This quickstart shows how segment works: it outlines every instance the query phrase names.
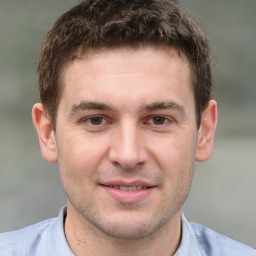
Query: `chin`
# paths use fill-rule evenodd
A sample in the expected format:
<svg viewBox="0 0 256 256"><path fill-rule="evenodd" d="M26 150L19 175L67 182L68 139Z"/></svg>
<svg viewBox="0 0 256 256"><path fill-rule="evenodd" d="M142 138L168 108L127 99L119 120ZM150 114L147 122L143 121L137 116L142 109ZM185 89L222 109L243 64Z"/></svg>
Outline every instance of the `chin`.
<svg viewBox="0 0 256 256"><path fill-rule="evenodd" d="M98 223L96 225L98 229L99 229L108 236L114 238L122 240L129 240L133 241L148 238L152 236L156 233L168 222L169 218L167 219L162 219L161 221L154 219L150 219L149 216L135 216L137 217L131 216L127 216L124 218L119 218L121 219L114 218L112 219L116 219L111 223L112 222Z"/></svg>

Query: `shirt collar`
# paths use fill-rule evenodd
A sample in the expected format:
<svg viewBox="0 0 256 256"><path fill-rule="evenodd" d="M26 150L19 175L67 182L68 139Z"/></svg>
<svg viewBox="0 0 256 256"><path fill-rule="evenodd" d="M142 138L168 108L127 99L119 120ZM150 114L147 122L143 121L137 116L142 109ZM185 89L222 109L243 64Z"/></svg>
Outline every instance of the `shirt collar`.
<svg viewBox="0 0 256 256"><path fill-rule="evenodd" d="M64 230L64 224L67 208L65 205L61 210L57 219L54 224L54 225L51 226L51 229L49 233L49 240L51 244L51 246L49 248L49 255L55 255L70 256L74 256L74 255L71 250L66 239L65 233Z"/></svg>
<svg viewBox="0 0 256 256"><path fill-rule="evenodd" d="M49 234L49 240L51 244L50 249L49 255L57 255L70 256L74 256L68 244L65 236L64 227L64 222L66 214L67 208L65 205L61 210L58 217L56 222L51 227ZM185 217L183 213L181 213L182 225L182 236L181 243L179 247L174 256L189 256L194 255L201 256L201 254L195 234L193 229L190 224Z"/></svg>
<svg viewBox="0 0 256 256"><path fill-rule="evenodd" d="M190 224L185 217L183 213L181 213L182 223L182 236L181 243L178 249L174 255L175 256L189 256L194 255L201 256L201 254L196 237L194 233L194 231Z"/></svg>

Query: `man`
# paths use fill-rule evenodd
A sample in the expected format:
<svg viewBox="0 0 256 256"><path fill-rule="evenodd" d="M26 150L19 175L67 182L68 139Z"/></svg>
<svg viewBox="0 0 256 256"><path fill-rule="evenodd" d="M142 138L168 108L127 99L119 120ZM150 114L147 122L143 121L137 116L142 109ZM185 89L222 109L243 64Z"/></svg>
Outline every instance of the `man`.
<svg viewBox="0 0 256 256"><path fill-rule="evenodd" d="M62 184L67 196L67 206L62 209L58 218L45 221L21 230L0 235L0 255L148 255L215 255L256 255L255 250L223 236L201 225L188 223L181 209L190 189L195 161L206 161L211 155L217 121L217 104L211 97L212 86L211 75L211 55L205 34L193 20L170 0L87 0L76 6L59 18L44 40L39 57L38 68L41 103L35 104L32 112L34 124L38 133L42 155L48 162L58 162Z"/></svg>

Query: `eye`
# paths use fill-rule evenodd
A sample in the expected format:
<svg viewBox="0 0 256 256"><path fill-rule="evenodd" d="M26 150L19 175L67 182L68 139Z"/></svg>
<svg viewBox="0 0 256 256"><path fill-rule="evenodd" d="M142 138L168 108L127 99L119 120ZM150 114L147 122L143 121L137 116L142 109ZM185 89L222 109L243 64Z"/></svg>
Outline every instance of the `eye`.
<svg viewBox="0 0 256 256"><path fill-rule="evenodd" d="M150 124L156 125L158 126L163 125L168 123L169 121L166 117L160 116L154 116L147 122Z"/></svg>
<svg viewBox="0 0 256 256"><path fill-rule="evenodd" d="M107 122L106 121L103 117L98 116L94 116L89 118L86 120L90 125L92 125L96 126L101 125Z"/></svg>
<svg viewBox="0 0 256 256"><path fill-rule="evenodd" d="M156 116L152 118L152 123L156 125L162 125L166 123L167 121L168 120L164 117L160 116Z"/></svg>

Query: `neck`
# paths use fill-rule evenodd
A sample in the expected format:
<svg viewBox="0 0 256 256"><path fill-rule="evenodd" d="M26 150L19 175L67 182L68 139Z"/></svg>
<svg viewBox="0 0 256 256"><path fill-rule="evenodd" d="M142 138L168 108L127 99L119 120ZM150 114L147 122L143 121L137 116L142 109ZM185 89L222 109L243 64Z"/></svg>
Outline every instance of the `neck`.
<svg viewBox="0 0 256 256"><path fill-rule="evenodd" d="M124 240L111 237L105 234L89 223L83 220L83 224L75 215L68 211L65 223L65 232L68 243L71 249L76 256L84 255L85 256L89 255L100 256L107 256L132 255L136 256L141 255L154 256L152 255L165 256L173 256L179 246L181 238L181 221L180 212L178 212L171 218L169 222L154 234L147 238L136 240Z"/></svg>

